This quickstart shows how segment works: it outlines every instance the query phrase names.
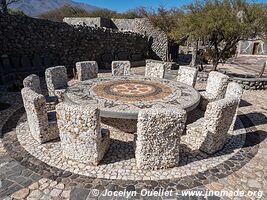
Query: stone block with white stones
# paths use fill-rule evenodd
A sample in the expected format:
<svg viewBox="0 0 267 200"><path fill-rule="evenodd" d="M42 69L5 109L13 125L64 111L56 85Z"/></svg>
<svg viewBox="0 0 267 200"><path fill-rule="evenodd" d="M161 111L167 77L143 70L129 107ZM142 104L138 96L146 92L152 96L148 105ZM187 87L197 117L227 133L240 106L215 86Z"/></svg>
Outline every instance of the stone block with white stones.
<svg viewBox="0 0 267 200"><path fill-rule="evenodd" d="M201 96L200 106L201 110L205 110L207 106L208 103L216 100L223 99L225 95L229 80L229 77L226 75L219 72L213 71L209 73L209 77L208 77L206 89L204 92L200 92Z"/></svg>
<svg viewBox="0 0 267 200"><path fill-rule="evenodd" d="M67 82L68 82L67 71L66 67L64 66L57 66L55 67L47 68L45 72L45 75L48 92L50 96L56 96L55 91L56 90L61 89L66 89L68 85Z"/></svg>
<svg viewBox="0 0 267 200"><path fill-rule="evenodd" d="M230 82L227 87L227 88L226 92L225 97L229 97L233 96L239 99L239 104L243 93L243 88L238 83L234 82ZM234 129L235 124L237 116L237 110L236 113L233 119L232 126L231 124L230 130L233 131Z"/></svg>
<svg viewBox="0 0 267 200"><path fill-rule="evenodd" d="M80 81L88 80L90 79L97 78L98 74L98 65L96 61L83 61L81 62L77 62L76 64L76 68L79 82Z"/></svg>
<svg viewBox="0 0 267 200"><path fill-rule="evenodd" d="M165 69L165 70L169 71L168 70L176 69L178 69L176 68L180 66L176 63L174 62L168 62L159 60L147 59L145 61L146 65L148 63L160 63L164 65Z"/></svg>
<svg viewBox="0 0 267 200"><path fill-rule="evenodd" d="M177 81L184 83L193 87L194 87L197 79L198 69L193 67L181 66L180 65L178 72Z"/></svg>
<svg viewBox="0 0 267 200"><path fill-rule="evenodd" d="M82 163L93 165L97 165L102 159L109 147L109 131L106 129L100 129L100 110L95 107L76 105L64 102L57 105L56 109L61 142L61 146L65 157Z"/></svg>
<svg viewBox="0 0 267 200"><path fill-rule="evenodd" d="M34 91L39 94L42 94L41 89L40 83L40 79L38 75L33 74L28 76L23 80L23 83L24 87L28 87L32 89ZM58 98L54 96L46 96L46 106L48 111L50 111L55 110L55 106L58 102Z"/></svg>
<svg viewBox="0 0 267 200"><path fill-rule="evenodd" d="M183 141L193 150L199 149L209 154L212 154L222 149L225 144L227 139L227 135L231 125L237 109L239 101L237 97L230 97L215 101L208 104L204 117L191 124L187 125L187 131L185 136L183 136Z"/></svg>
<svg viewBox="0 0 267 200"><path fill-rule="evenodd" d="M28 87L32 89L34 91L39 94L41 94L40 79L38 75L32 74L28 76L23 80L23 85L24 87Z"/></svg>
<svg viewBox="0 0 267 200"><path fill-rule="evenodd" d="M164 78L165 74L165 71L166 67L163 63L159 62L155 63L157 62L148 62L146 63L145 72L145 76L147 76L157 78Z"/></svg>
<svg viewBox="0 0 267 200"><path fill-rule="evenodd" d="M243 93L243 89L238 83L234 82L230 82L227 87L226 93L225 96L226 97L234 96L238 98L239 99L241 99Z"/></svg>
<svg viewBox="0 0 267 200"><path fill-rule="evenodd" d="M160 109L162 110L145 109L139 112L138 119L137 131L136 148L135 152L137 167L141 169L152 169L168 168L176 166L179 162L179 152L180 138L184 130L186 121L186 113L183 109L174 108L172 109Z"/></svg>
<svg viewBox="0 0 267 200"><path fill-rule="evenodd" d="M25 109L26 111L28 124L29 124L30 131L34 139L36 139L39 143L43 143L57 138L59 137L59 134L56 121L54 120L49 120L47 111L46 106L46 101L44 96L40 94L37 93L30 88L28 87L24 87L21 92Z"/></svg>
<svg viewBox="0 0 267 200"><path fill-rule="evenodd" d="M130 74L131 65L130 61L113 61L112 64L112 75L115 76L129 76Z"/></svg>

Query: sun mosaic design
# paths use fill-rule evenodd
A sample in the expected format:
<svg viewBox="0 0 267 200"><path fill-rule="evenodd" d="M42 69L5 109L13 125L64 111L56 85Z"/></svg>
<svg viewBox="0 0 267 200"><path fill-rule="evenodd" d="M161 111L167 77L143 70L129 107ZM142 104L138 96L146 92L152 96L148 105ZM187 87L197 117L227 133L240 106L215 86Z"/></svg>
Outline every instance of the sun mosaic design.
<svg viewBox="0 0 267 200"><path fill-rule="evenodd" d="M96 94L105 98L115 100L119 98L120 100L121 101L130 102L139 101L137 102L144 101L149 101L166 97L172 93L172 91L169 87L159 83L155 83L147 81L124 80L120 81L107 82L103 84L98 85L93 88L93 90Z"/></svg>

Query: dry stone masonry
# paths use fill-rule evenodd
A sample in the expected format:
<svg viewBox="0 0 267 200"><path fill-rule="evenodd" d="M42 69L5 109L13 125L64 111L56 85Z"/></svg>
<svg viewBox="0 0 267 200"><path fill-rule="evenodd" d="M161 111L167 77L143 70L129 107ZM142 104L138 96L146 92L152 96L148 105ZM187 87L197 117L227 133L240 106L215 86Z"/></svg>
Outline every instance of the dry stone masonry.
<svg viewBox="0 0 267 200"><path fill-rule="evenodd" d="M197 150L199 149L205 152L205 153L212 154L221 149L226 144L227 138L227 134L230 128L234 118L239 103L239 99L235 97L231 96L231 97L226 98L209 103L203 118L201 118L195 122L187 126L187 130L186 135L182 138L186 143L192 150Z"/></svg>
<svg viewBox="0 0 267 200"><path fill-rule="evenodd" d="M112 75L115 76L128 76L132 73L130 73L131 66L130 61L113 61L112 64Z"/></svg>
<svg viewBox="0 0 267 200"><path fill-rule="evenodd" d="M184 110L173 107L173 109L167 109L157 110L147 109L140 111L138 116L137 135L135 155L138 168L145 169L152 169L168 168L176 166L179 162L179 154L180 138L183 132L185 127L186 117L186 113Z"/></svg>
<svg viewBox="0 0 267 200"><path fill-rule="evenodd" d="M227 98L213 102L209 103L207 107L207 110L204 117L205 120L203 128L202 133L205 138L204 142L201 144L200 149L201 150L209 154L212 154L221 149L225 144L227 140L227 134L231 125L237 109L239 103L239 99L235 97L231 97L233 98Z"/></svg>
<svg viewBox="0 0 267 200"><path fill-rule="evenodd" d="M149 57L165 61L167 60L168 44L168 39L166 35L163 31L158 28L155 27L149 20L145 18L125 19L114 19L100 18L102 17L96 18L88 18L84 17L86 18L64 18L64 22L65 22L72 25L77 25L97 27L104 27L109 28L120 31L121 32L132 32L140 34L147 36L148 41L149 45Z"/></svg>
<svg viewBox="0 0 267 200"><path fill-rule="evenodd" d="M38 76L34 74L27 76L23 81L23 85L24 87L28 87L32 89L35 92L39 94L41 94L40 80L39 76Z"/></svg>
<svg viewBox="0 0 267 200"><path fill-rule="evenodd" d="M23 80L23 85L24 87L28 87L32 89L35 92L39 94L42 94L40 82L40 80L39 76L35 75L36 74L32 74L28 76ZM45 96L46 100L46 106L48 111L52 111L55 110L55 106L58 102L58 98L55 96Z"/></svg>
<svg viewBox="0 0 267 200"><path fill-rule="evenodd" d="M61 90L67 88L68 77L67 76L67 71L65 67L63 66L55 66L57 67L53 67L46 69L45 73L45 77L47 86L48 92L50 96L58 96L60 100L61 94L65 91L58 91L56 95L56 90Z"/></svg>
<svg viewBox="0 0 267 200"><path fill-rule="evenodd" d="M160 63L165 66L165 69L168 70L175 70L179 68L179 65L178 64L174 62L170 62L157 60L149 59L147 59L145 60L146 64L149 63Z"/></svg>
<svg viewBox="0 0 267 200"><path fill-rule="evenodd" d="M243 93L243 89L239 84L234 82L230 82L227 87L226 93L225 95L226 99L228 97L234 97L238 98L239 102L237 103L239 104ZM236 113L233 119L233 121L231 125L230 130L233 131L234 129L235 124L237 117L237 111L236 109Z"/></svg>
<svg viewBox="0 0 267 200"><path fill-rule="evenodd" d="M234 96L238 98L240 100L242 96L243 92L243 90L241 86L237 83L233 82L230 82L227 87L227 88L226 92L225 97L229 97Z"/></svg>
<svg viewBox="0 0 267 200"><path fill-rule="evenodd" d="M197 68L184 66L180 66L178 72L177 81L190 85L194 87L196 82L198 72Z"/></svg>
<svg viewBox="0 0 267 200"><path fill-rule="evenodd" d="M0 69L3 73L0 74L0 82L5 83L14 80L19 80L21 84L23 79L30 74L34 73L40 76L44 74L45 69L54 66L65 65L70 73L75 66L76 62L85 60L92 60L97 61L100 69L108 68L109 70L113 60L122 60L139 61L144 59L148 54L149 46L148 38L141 34L130 32L119 32L115 30L104 28L99 28L84 26L72 26L65 23L59 23L46 20L38 19L22 16L11 16L13 15L4 16L0 14Z"/></svg>
<svg viewBox="0 0 267 200"><path fill-rule="evenodd" d="M80 81L82 81L90 79L97 78L98 76L98 65L96 61L85 61L81 62L77 62L76 64L76 68L79 82Z"/></svg>
<svg viewBox="0 0 267 200"><path fill-rule="evenodd" d="M225 95L229 80L229 77L226 75L219 72L213 71L211 72L210 72L208 77L206 89L204 92L200 92L201 96L200 107L202 110L205 110L208 103L215 100L223 99Z"/></svg>
<svg viewBox="0 0 267 200"><path fill-rule="evenodd" d="M101 129L100 124L100 110L96 107L73 105L75 104L61 103L57 105L56 109L58 120L58 124L60 135L61 142L61 146L63 151L63 155L68 158L79 162L91 165L97 165L101 160L108 149L109 145L109 131L105 129Z"/></svg>
<svg viewBox="0 0 267 200"><path fill-rule="evenodd" d="M34 139L38 141L39 143L43 143L57 138L59 137L59 134L56 122L53 118L48 117L48 115L46 107L46 101L44 96L35 92L31 89L27 87L24 87L21 92L25 109L26 110L27 118L28 123L30 128L30 131Z"/></svg>
<svg viewBox="0 0 267 200"><path fill-rule="evenodd" d="M163 63L159 62L155 63L157 62L151 63L153 62L148 62L147 64L146 62L145 72L145 76L157 78L164 78L165 74L165 67L166 67Z"/></svg>

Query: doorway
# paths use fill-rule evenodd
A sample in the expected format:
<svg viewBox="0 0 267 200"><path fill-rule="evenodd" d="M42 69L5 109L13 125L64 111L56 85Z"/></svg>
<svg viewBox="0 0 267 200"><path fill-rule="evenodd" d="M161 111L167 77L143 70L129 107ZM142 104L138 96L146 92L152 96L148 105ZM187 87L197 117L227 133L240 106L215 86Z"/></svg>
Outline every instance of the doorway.
<svg viewBox="0 0 267 200"><path fill-rule="evenodd" d="M259 51L260 45L260 43L259 42L255 42L253 45L253 48L252 55L257 55Z"/></svg>

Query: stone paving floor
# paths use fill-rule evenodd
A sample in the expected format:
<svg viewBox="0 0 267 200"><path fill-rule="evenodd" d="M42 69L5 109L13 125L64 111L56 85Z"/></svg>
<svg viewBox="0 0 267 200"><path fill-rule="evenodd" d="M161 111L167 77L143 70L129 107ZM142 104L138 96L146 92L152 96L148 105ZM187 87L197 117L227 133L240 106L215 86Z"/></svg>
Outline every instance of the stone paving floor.
<svg viewBox="0 0 267 200"><path fill-rule="evenodd" d="M267 57L265 56L239 56L241 57L233 58L229 59L225 64L219 64L218 69L224 70L224 71L233 73L242 74L253 75L257 75L261 72L263 65L267 60ZM267 75L267 67L266 67L264 72L263 75L265 78Z"/></svg>
<svg viewBox="0 0 267 200"><path fill-rule="evenodd" d="M246 140L241 150L227 161L202 173L184 178L178 179L137 181L133 180L115 180L91 178L73 173L50 166L35 158L23 148L17 138L15 130L18 122L24 114L24 111L19 93L1 93L0 98L1 102L7 102L12 106L0 111L0 199L75 199L79 200L86 199L126 199L127 192L132 195L130 199L239 199L267 199L267 161L266 157L267 151L267 91L245 91L239 111L239 117L246 129ZM240 197L218 197L218 191L225 192L244 191L246 196ZM208 197L200 196L196 196L188 197L182 196L182 191L198 192L203 196L206 192L217 191ZM115 197L116 193L112 196L100 196L106 191L121 191L124 197ZM158 197L143 193L146 191L166 192L165 195ZM198 84L197 88L203 88L204 84ZM143 70L137 69L137 71L141 74Z"/></svg>

